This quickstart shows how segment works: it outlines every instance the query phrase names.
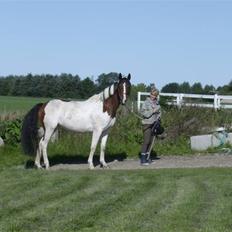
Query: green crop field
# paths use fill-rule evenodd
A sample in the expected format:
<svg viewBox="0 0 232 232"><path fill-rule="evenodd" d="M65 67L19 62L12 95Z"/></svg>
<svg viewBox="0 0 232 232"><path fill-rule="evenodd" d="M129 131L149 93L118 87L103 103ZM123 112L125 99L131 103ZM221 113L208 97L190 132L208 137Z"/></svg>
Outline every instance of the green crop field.
<svg viewBox="0 0 232 232"><path fill-rule="evenodd" d="M21 166L2 169L0 173L0 231L19 231L23 232L30 231L47 231L51 232L68 231L108 231L132 231L158 231L162 232L171 231L195 231L224 232L232 230L232 184L231 180L232 170L227 168L197 169L184 169L121 171L104 170L100 171L64 171L25 170Z"/></svg>
<svg viewBox="0 0 232 232"><path fill-rule="evenodd" d="M4 96L0 96L0 114L3 113L22 112L24 112L28 110L34 105L40 102L44 102L48 101L48 98L40 98L26 97L22 97Z"/></svg>

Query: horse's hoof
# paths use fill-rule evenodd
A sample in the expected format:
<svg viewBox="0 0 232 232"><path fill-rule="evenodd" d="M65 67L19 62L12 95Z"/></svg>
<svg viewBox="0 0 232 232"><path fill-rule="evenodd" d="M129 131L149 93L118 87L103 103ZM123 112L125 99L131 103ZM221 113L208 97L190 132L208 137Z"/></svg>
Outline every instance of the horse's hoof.
<svg viewBox="0 0 232 232"><path fill-rule="evenodd" d="M50 169L50 165L45 165L45 169L48 170Z"/></svg>
<svg viewBox="0 0 232 232"><path fill-rule="evenodd" d="M101 164L101 168L105 169L109 169L110 167L106 164Z"/></svg>
<svg viewBox="0 0 232 232"><path fill-rule="evenodd" d="M42 164L40 169L44 169L48 170L50 166L43 163Z"/></svg>
<svg viewBox="0 0 232 232"><path fill-rule="evenodd" d="M44 168L40 165L34 164L34 168L37 169L42 169Z"/></svg>
<svg viewBox="0 0 232 232"><path fill-rule="evenodd" d="M92 170L94 170L94 166L93 165L89 165L89 169Z"/></svg>

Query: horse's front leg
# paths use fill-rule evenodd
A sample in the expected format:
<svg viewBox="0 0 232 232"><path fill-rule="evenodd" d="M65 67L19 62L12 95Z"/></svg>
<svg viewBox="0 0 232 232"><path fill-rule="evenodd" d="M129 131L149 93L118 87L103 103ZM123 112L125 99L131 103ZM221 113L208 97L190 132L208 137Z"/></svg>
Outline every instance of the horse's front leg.
<svg viewBox="0 0 232 232"><path fill-rule="evenodd" d="M91 146L91 148L88 160L89 167L90 169L94 169L93 160L93 156L97 146L99 139L101 135L102 131L93 131Z"/></svg>
<svg viewBox="0 0 232 232"><path fill-rule="evenodd" d="M106 131L102 136L101 141L101 145L100 158L100 162L103 168L108 168L108 166L106 162L105 161L105 152L106 144L108 137L108 131Z"/></svg>

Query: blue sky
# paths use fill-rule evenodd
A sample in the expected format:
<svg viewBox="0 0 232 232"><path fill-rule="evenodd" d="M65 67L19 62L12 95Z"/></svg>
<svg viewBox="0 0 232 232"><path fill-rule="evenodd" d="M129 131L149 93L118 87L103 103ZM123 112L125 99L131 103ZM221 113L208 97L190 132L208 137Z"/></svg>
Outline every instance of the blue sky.
<svg viewBox="0 0 232 232"><path fill-rule="evenodd" d="M158 89L171 82L181 83L187 80L191 85L195 82L200 82L204 85L209 84L216 86L228 84L232 78L232 2L224 1L113 1L43 1L0 1L0 75L19 74L31 73L36 74L49 73L53 74L66 73L78 74L82 79L88 76L96 78L102 73L114 72L131 73L133 84L143 83L147 84L155 83Z"/></svg>

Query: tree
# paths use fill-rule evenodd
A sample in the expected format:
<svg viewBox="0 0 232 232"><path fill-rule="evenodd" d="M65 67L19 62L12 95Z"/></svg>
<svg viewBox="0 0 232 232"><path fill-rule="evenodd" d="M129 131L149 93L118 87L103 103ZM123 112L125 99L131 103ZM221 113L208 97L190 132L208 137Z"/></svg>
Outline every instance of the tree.
<svg viewBox="0 0 232 232"><path fill-rule="evenodd" d="M60 77L60 97L69 98L79 98L80 96L80 80L79 76L73 76L70 74L61 74Z"/></svg>
<svg viewBox="0 0 232 232"><path fill-rule="evenodd" d="M189 83L187 82L183 82L181 85L180 83L179 90L181 93L190 93L191 92L191 88Z"/></svg>
<svg viewBox="0 0 232 232"><path fill-rule="evenodd" d="M205 94L215 94L215 89L213 85L205 85L204 90L203 90Z"/></svg>
<svg viewBox="0 0 232 232"><path fill-rule="evenodd" d="M198 94L202 94L203 93L203 89L201 83L199 82L195 83L194 83L191 88L191 93Z"/></svg>
<svg viewBox="0 0 232 232"><path fill-rule="evenodd" d="M131 89L130 98L130 99L135 100L137 100L137 93L140 92L147 92L147 86L144 84L142 83L140 83L136 85L132 85Z"/></svg>
<svg viewBox="0 0 232 232"><path fill-rule="evenodd" d="M164 86L161 90L161 92L166 93L179 93L180 88L178 83L172 82L174 83L170 83Z"/></svg>
<svg viewBox="0 0 232 232"><path fill-rule="evenodd" d="M98 79L96 81L97 83L97 87L98 91L102 91L103 90L110 85L118 81L118 78L119 74L115 72L113 72L106 74L104 73L98 76Z"/></svg>
<svg viewBox="0 0 232 232"><path fill-rule="evenodd" d="M86 78L80 82L80 97L85 99L90 97L91 96L96 93L96 87L93 81L88 77Z"/></svg>

